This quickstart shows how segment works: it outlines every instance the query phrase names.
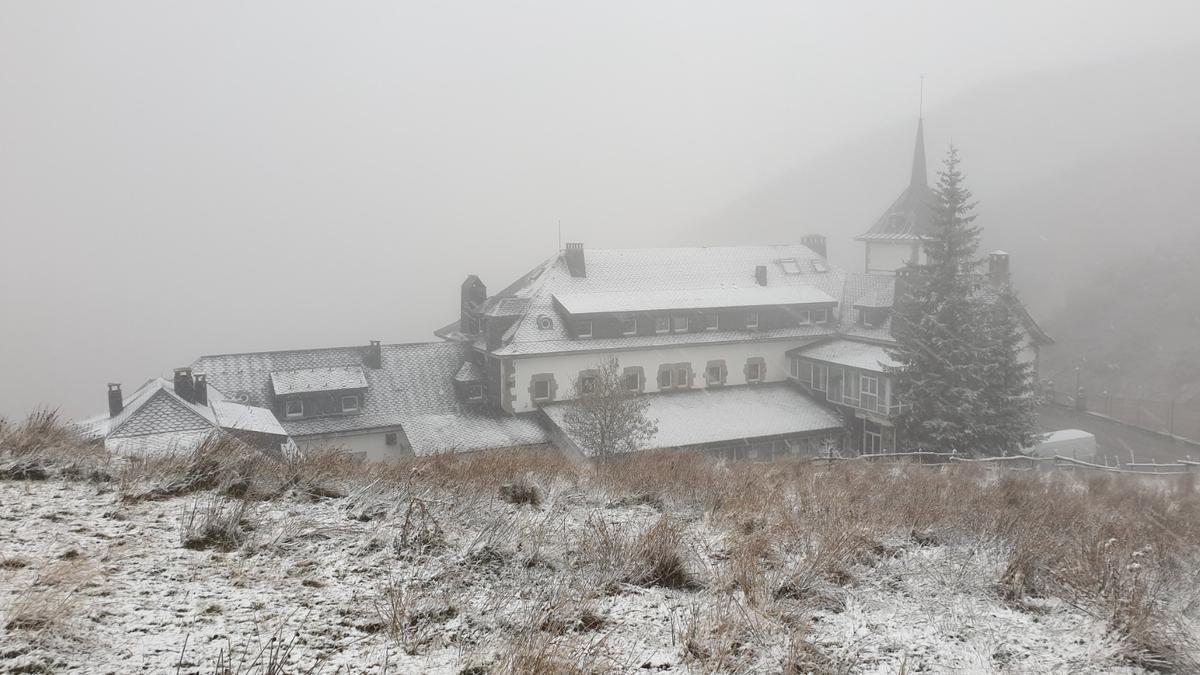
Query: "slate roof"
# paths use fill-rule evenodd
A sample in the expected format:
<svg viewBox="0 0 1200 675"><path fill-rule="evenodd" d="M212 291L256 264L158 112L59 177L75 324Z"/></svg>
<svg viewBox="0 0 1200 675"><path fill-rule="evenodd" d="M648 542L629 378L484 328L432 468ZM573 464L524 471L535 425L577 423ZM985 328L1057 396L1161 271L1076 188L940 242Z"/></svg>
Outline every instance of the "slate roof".
<svg viewBox="0 0 1200 675"><path fill-rule="evenodd" d="M888 355L884 345L840 339L835 339L830 341L801 347L789 351L788 356L797 355L814 360L881 373L885 366L896 366L901 365Z"/></svg>
<svg viewBox="0 0 1200 675"><path fill-rule="evenodd" d="M273 371L270 376L274 392L278 395L359 389L366 388L367 384L361 365L347 366L323 367Z"/></svg>
<svg viewBox="0 0 1200 675"><path fill-rule="evenodd" d="M139 453L189 450L215 429L220 428L286 436L286 432L268 410L228 401L221 391L209 383L207 401L204 405L188 402L175 393L173 381L155 377L124 398L122 412L114 417L102 413L76 423L86 437L105 439L105 447L114 451Z"/></svg>
<svg viewBox="0 0 1200 675"><path fill-rule="evenodd" d="M482 369L477 364L469 360L464 362L455 375L454 380L461 382L479 382L484 381L485 375Z"/></svg>
<svg viewBox="0 0 1200 675"><path fill-rule="evenodd" d="M933 224L933 194L928 186L926 168L923 133L923 120L919 120L918 126L910 182L899 196L870 228L856 239L862 241L880 240L889 241L915 241L930 231Z"/></svg>
<svg viewBox="0 0 1200 675"><path fill-rule="evenodd" d="M381 345L381 368L361 367L367 347L349 347L202 356L192 365L195 372L205 372L209 383L235 396L240 395L253 404L268 407L272 404L270 385L272 372L303 369L360 367L367 387L357 413L305 419L280 421L284 429L294 438L401 428L416 454L542 444L549 442L542 427L529 418L488 414L459 402L451 382L468 358L470 346L459 342L426 343Z"/></svg>
<svg viewBox="0 0 1200 675"><path fill-rule="evenodd" d="M786 383L742 386L647 395L647 417L657 421L658 431L641 449L657 449L683 447L761 437L841 429L842 422L839 416ZM541 408L546 416L569 438L563 422L569 403L556 403Z"/></svg>

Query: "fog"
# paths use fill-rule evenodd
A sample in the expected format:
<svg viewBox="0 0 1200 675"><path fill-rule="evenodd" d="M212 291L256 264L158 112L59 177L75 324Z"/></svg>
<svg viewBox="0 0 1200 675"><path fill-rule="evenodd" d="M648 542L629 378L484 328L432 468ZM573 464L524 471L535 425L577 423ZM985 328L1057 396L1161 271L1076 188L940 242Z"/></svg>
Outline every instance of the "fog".
<svg viewBox="0 0 1200 675"><path fill-rule="evenodd" d="M1173 168L1166 177L1136 172L1162 192L1145 201L1182 204L1197 178L1195 114L1200 8L1195 2L915 3L312 3L0 2L0 415L18 415L39 404L54 404L72 416L102 410L108 380L135 385L206 353L430 340L433 330L457 317L457 284L474 272L494 291L556 251L558 237L602 248L793 240L806 231L828 233L836 261L857 270L859 250L850 237L870 224L905 184L922 74L931 169L953 137L984 210L993 202L994 240L1012 249L1016 273L1055 264L1039 246L1045 225L1028 214L1050 204L1075 217L1067 243L1080 253L1119 233L1092 230L1095 241L1075 236L1094 215L1080 203L1127 188L1104 171L1072 191L1065 207L1052 186L1102 163ZM1079 275L1042 274L1031 305L1050 315ZM1154 214L1156 237L1198 227L1195 213ZM1037 200L1021 198L1030 183L1043 189ZM1114 142L1119 127L1137 134Z"/></svg>

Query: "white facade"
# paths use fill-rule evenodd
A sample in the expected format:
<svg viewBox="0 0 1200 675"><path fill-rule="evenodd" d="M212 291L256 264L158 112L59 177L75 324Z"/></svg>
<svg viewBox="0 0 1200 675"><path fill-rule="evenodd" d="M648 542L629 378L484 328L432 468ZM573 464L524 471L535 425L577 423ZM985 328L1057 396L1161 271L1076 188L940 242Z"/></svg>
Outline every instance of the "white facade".
<svg viewBox="0 0 1200 675"><path fill-rule="evenodd" d="M890 274L903 267L910 262L921 264L926 262L924 252L917 242L866 241L866 248L865 269L868 274Z"/></svg>
<svg viewBox="0 0 1200 675"><path fill-rule="evenodd" d="M391 430L312 436L295 439L297 447L301 452L322 448L339 448L353 454L363 454L367 460L390 460L414 456L412 452L406 449L401 443L403 436L399 429ZM396 433L398 443L388 446L386 437L388 433Z"/></svg>
<svg viewBox="0 0 1200 675"><path fill-rule="evenodd" d="M531 393L535 376L552 375L556 389L553 399L559 401L572 399L574 384L582 371L594 369L601 363L615 357L622 368L641 367L645 378L643 391L647 393L659 392L658 374L660 365L689 363L693 375L690 390L706 388L705 372L709 361L724 360L726 369L725 386L747 385L745 366L753 359L760 359L763 366L763 382L782 382L788 379L789 360L785 354L788 350L811 343L815 338L797 338L788 340L756 341L728 344L688 345L601 353L594 352L524 357L511 360L514 382L511 404L513 413L531 412L537 409Z"/></svg>

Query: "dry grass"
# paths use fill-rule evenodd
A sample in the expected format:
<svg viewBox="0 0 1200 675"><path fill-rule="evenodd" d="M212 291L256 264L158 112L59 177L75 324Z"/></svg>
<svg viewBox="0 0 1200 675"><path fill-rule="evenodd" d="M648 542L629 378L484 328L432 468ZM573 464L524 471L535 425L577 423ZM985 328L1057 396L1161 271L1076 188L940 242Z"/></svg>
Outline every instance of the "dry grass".
<svg viewBox="0 0 1200 675"><path fill-rule="evenodd" d="M868 465L849 462L824 467L796 460L769 464L728 464L688 452L647 453L580 465L552 452L509 451L419 458L368 467L333 449L293 460L265 455L231 438L215 436L190 455L116 464L81 445L50 413L0 427L0 458L11 468L19 462L68 479L88 479L94 469L119 478L118 496L129 509L157 500L186 499L179 540L187 549L244 550L246 555L297 556L322 541L353 537L356 554L417 574L385 585L364 607L375 635L413 656L456 648L481 672L595 672L627 667L609 641L622 622L596 604L650 592L692 608L673 633L679 657L704 672L848 672L855 659L829 656L811 638L807 621L815 614L844 612L847 592L898 558L943 547L986 547L1003 552L995 577L976 581L1016 611L1030 611L1037 600L1055 597L1104 622L1119 639L1128 663L1187 672L1198 667L1186 624L1200 607L1194 568L1200 559L1200 500L1191 477L1156 482L1129 476L997 471L977 466ZM9 630L48 630L71 616L76 603L69 583L31 583L4 611ZM344 513L339 527L290 519L263 533L256 504L269 499L279 504L322 502ZM4 574L29 574L32 561L8 554L0 564ZM498 628L480 628L475 617L495 614ZM941 570L948 580L964 570Z"/></svg>

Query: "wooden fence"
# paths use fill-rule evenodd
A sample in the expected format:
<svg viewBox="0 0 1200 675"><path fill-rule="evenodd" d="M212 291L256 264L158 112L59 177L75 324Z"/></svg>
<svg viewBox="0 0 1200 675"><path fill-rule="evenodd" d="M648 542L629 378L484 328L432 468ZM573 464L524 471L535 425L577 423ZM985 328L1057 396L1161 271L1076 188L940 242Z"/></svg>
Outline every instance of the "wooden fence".
<svg viewBox="0 0 1200 675"><path fill-rule="evenodd" d="M817 462L830 463L850 461L909 463L932 467L939 467L957 464L972 464L1016 471L1049 470L1091 471L1148 476L1167 476L1191 473L1200 473L1200 462L1182 460L1172 463L1131 463L1109 466L1061 456L1041 457L1021 455L998 457L970 458L961 456L956 453L944 453L918 451L912 452L865 454L854 457L816 457Z"/></svg>

